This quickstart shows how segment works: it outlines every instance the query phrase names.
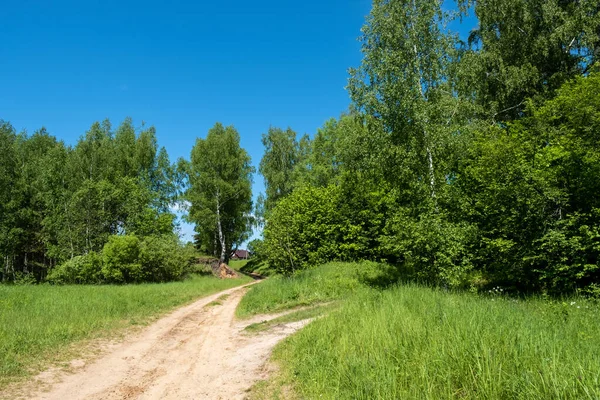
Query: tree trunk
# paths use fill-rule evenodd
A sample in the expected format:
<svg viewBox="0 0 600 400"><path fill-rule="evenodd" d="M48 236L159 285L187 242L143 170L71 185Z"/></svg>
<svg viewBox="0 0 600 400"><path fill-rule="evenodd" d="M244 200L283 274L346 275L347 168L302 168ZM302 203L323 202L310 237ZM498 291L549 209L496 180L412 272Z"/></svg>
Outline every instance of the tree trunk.
<svg viewBox="0 0 600 400"><path fill-rule="evenodd" d="M428 133L425 127L423 129L423 135L424 143L426 147L426 151L428 167L430 186L431 193L431 197L436 201L435 181L434 169L434 165L432 153L429 141ZM417 82L420 94L424 102L427 103L427 98L424 92L423 87L423 78L419 61L418 62L419 58L417 44L415 43L413 46L413 51L415 56L415 60L417 60L418 82ZM414 25L413 24L412 28L414 36L413 40L416 42L417 36ZM412 0L413 10L417 11L417 8L415 0ZM426 126L428 121L426 119L424 126Z"/></svg>
<svg viewBox="0 0 600 400"><path fill-rule="evenodd" d="M216 203L216 208L217 222L218 234L221 248L220 257L220 264L226 262L226 243L224 234L222 228L220 213L220 194L217 190Z"/></svg>

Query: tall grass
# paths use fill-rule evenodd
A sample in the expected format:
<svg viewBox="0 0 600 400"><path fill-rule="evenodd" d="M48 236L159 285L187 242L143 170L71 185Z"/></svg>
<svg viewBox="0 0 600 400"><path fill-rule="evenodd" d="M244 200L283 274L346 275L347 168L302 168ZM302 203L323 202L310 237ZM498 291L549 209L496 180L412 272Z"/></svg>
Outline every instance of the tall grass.
<svg viewBox="0 0 600 400"><path fill-rule="evenodd" d="M242 300L237 310L238 316L242 317L255 314L273 312L289 308L345 298L349 296L356 290L364 286L366 282L375 282L388 272L385 265L368 262L362 263L330 263L314 269L302 271L292 276L277 276L270 278L258 285L253 286Z"/></svg>
<svg viewBox="0 0 600 400"><path fill-rule="evenodd" d="M198 297L239 285L250 280L246 278L233 280L221 280L211 277L193 277L188 280L181 282L119 286L86 286L82 285L62 286L39 285L35 286L12 286L0 285L0 386L18 377L28 375L51 361L59 359L70 344L81 339L108 336L117 329L132 325L145 323L155 316Z"/></svg>
<svg viewBox="0 0 600 400"><path fill-rule="evenodd" d="M519 301L501 297L482 297L466 293L451 293L413 285L406 285L383 291L362 288L338 310L311 324L287 340L276 350L275 357L281 361L285 375L293 382L301 398L312 399L599 399L600 393L600 308L594 303L578 299L568 302L551 302L538 299Z"/></svg>

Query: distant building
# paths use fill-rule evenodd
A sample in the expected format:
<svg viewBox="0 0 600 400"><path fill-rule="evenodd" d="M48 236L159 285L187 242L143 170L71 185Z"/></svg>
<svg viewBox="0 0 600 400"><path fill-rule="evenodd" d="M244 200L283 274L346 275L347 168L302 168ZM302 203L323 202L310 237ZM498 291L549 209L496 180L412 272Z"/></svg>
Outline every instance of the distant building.
<svg viewBox="0 0 600 400"><path fill-rule="evenodd" d="M230 259L234 260L247 259L249 258L250 254L247 250L235 250L237 251L233 252L230 258Z"/></svg>

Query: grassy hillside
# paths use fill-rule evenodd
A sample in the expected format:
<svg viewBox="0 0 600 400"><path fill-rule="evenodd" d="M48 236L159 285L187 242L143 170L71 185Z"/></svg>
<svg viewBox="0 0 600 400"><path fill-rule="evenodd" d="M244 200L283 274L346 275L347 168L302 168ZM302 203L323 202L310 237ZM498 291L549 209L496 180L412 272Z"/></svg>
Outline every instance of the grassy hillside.
<svg viewBox="0 0 600 400"><path fill-rule="evenodd" d="M275 378L293 386L300 398L313 399L556 399L600 399L600 308L595 302L578 299L555 301L539 299L520 300L508 298L498 293L483 297L467 293L455 293L413 285L402 285L386 290L369 289L359 278L357 287L346 293L341 307L313 323L281 344L273 355L282 365L281 375ZM270 309L287 306L292 302L320 298L319 293L328 293L330 283L324 277L346 268L348 264L331 264L280 283L282 296L277 304L268 305ZM256 299L261 291L276 292L265 285L250 292Z"/></svg>
<svg viewBox="0 0 600 400"><path fill-rule="evenodd" d="M64 353L72 343L84 339L109 336L120 328L148 322L152 318L173 308L199 297L248 282L249 278L230 280L221 280L208 276L203 277L193 277L185 281L161 284L148 284L117 286L86 286L82 285L64 286L39 285L33 286L12 286L0 285L0 386L19 377L26 376L51 362L64 358Z"/></svg>

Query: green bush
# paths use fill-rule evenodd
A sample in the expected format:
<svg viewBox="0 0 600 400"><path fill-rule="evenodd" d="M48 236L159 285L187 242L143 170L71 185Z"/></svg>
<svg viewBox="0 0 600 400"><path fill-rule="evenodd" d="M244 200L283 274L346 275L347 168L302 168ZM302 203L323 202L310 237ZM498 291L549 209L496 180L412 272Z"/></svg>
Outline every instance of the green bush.
<svg viewBox="0 0 600 400"><path fill-rule="evenodd" d="M95 252L91 252L85 255L75 257L71 259L51 270L46 279L48 282L56 284L97 284L103 282L102 265L102 256Z"/></svg>
<svg viewBox="0 0 600 400"><path fill-rule="evenodd" d="M170 235L168 236L150 236L143 238L140 244L139 262L142 266L145 278L150 281L163 282L179 279L183 275L186 268L190 263L189 257L189 253L182 248L175 236Z"/></svg>
<svg viewBox="0 0 600 400"><path fill-rule="evenodd" d="M140 238L133 235L111 236L100 254L92 252L82 256L77 256L51 270L47 278L48 282L56 284L89 284L112 283L166 282L179 279L195 271L190 268L195 258L195 251L193 246L182 246L175 235L149 236Z"/></svg>
<svg viewBox="0 0 600 400"><path fill-rule="evenodd" d="M269 216L264 232L264 243L261 249L265 254L270 267L281 273L289 273L332 261L369 260L376 258L379 248L377 241L384 224L385 193L381 191L370 191L366 189L355 193L346 193L342 186L330 185L326 187L308 187L297 190L279 202Z"/></svg>
<svg viewBox="0 0 600 400"><path fill-rule="evenodd" d="M452 223L437 213L426 213L417 218L411 217L400 211L388 218L385 235L381 237L383 251L397 262L404 277L451 287L463 287L469 284L469 278L473 267L471 257L470 247L475 239L475 228L465 223Z"/></svg>
<svg viewBox="0 0 600 400"><path fill-rule="evenodd" d="M106 281L110 283L119 283L140 282L145 280L148 276L145 272L140 261L140 241L138 237L133 235L127 235L123 236L111 236L103 249L103 262L102 272Z"/></svg>

